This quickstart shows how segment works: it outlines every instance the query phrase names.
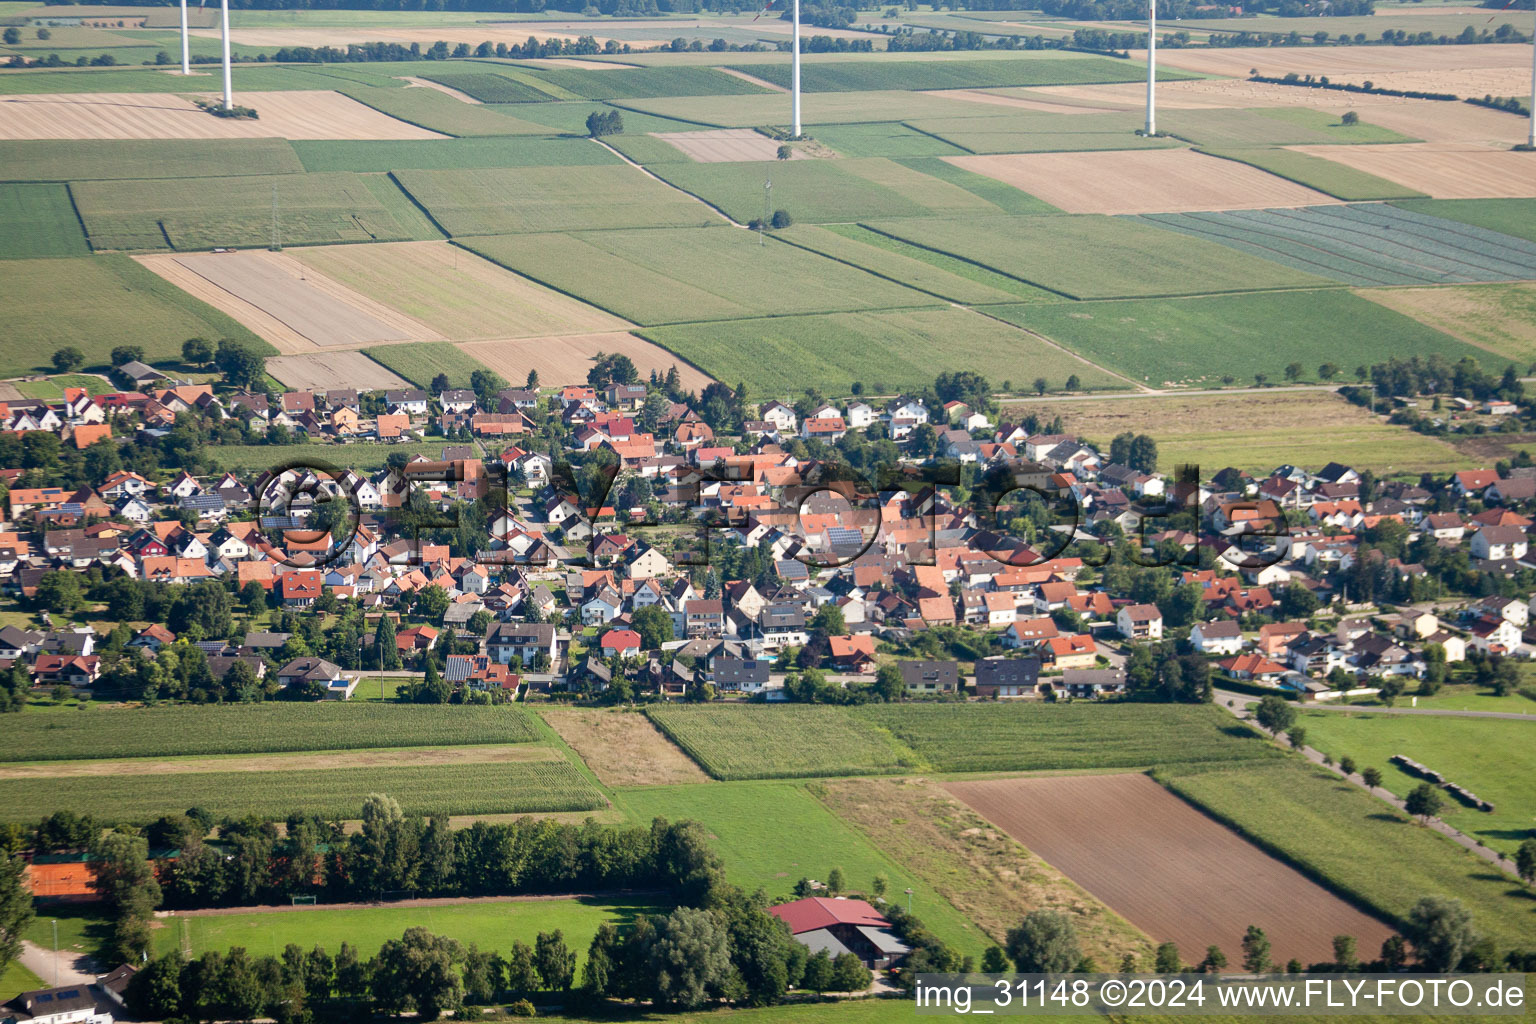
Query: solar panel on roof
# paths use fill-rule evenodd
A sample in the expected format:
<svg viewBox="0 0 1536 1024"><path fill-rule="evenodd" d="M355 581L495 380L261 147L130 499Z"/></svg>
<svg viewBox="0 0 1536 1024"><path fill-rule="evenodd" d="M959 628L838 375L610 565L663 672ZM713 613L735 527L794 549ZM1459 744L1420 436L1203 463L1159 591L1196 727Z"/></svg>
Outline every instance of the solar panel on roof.
<svg viewBox="0 0 1536 1024"><path fill-rule="evenodd" d="M79 990L73 989L64 991L58 993L57 996L60 1000L67 999L78 998L80 994Z"/></svg>

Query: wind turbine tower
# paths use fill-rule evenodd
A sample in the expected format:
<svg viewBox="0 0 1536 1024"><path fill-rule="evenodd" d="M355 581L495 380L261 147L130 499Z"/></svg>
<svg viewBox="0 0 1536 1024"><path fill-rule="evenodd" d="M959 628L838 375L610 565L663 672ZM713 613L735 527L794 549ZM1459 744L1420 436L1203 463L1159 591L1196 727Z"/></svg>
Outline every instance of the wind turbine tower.
<svg viewBox="0 0 1536 1024"><path fill-rule="evenodd" d="M182 75L190 75L189 34L187 0L181 0L180 7L180 20L182 51Z"/></svg>
<svg viewBox="0 0 1536 1024"><path fill-rule="evenodd" d="M1531 116L1527 144L1531 148L1536 149L1536 29L1534 29L1532 38L1533 44L1532 83L1531 100Z"/></svg>
<svg viewBox="0 0 1536 1024"><path fill-rule="evenodd" d="M792 138L799 139L802 134L800 73L801 53L800 26L800 0L792 0L792 68L791 81L792 103Z"/></svg>
<svg viewBox="0 0 1536 1024"><path fill-rule="evenodd" d="M1156 65L1156 0L1148 0L1149 5L1148 56L1148 72L1146 96L1146 114L1145 135L1149 137L1156 135L1155 91Z"/></svg>
<svg viewBox="0 0 1536 1024"><path fill-rule="evenodd" d="M228 0L221 0L221 14L222 28L221 32L223 69L223 102L225 110L229 110L233 107L229 4Z"/></svg>

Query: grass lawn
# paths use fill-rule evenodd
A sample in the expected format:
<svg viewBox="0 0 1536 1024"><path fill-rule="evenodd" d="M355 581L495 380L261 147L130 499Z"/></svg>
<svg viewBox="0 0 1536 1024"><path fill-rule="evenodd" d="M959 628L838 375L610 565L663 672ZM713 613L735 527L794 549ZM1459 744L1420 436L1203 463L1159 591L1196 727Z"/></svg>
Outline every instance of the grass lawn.
<svg viewBox="0 0 1536 1024"><path fill-rule="evenodd" d="M51 986L52 979L45 981L34 974L18 961L13 961L0 971L0 1001L7 1001L23 991L30 991Z"/></svg>
<svg viewBox="0 0 1536 1024"><path fill-rule="evenodd" d="M1394 706L1441 710L1490 711L1523 714L1536 714L1536 701L1519 693L1512 693L1502 697L1496 695L1489 689L1470 683L1446 684L1433 696L1406 695ZM1361 698L1350 702L1350 706L1366 708L1382 706L1378 700ZM1522 665L1523 674L1529 681L1536 670L1530 666Z"/></svg>
<svg viewBox="0 0 1536 1024"><path fill-rule="evenodd" d="M1260 293L1157 300L1036 304L988 309L991 313L1052 338L1100 364L1152 386L1219 386L1227 375L1246 383L1262 372L1272 382L1282 382L1284 368L1295 360L1310 378L1321 363L1333 361L1347 374L1355 365L1439 353L1452 362L1469 355L1491 365L1488 354L1418 322L1341 290Z"/></svg>
<svg viewBox="0 0 1536 1024"><path fill-rule="evenodd" d="M427 388L438 373L446 374L454 387L468 388L473 372L488 370L484 365L448 342L416 342L397 345L380 346L364 350L365 354L421 388Z"/></svg>
<svg viewBox="0 0 1536 1024"><path fill-rule="evenodd" d="M824 881L832 868L841 867L850 890L867 893L876 875L884 874L889 882L887 899L904 899L904 889L913 887L913 910L941 939L967 954L979 955L990 940L905 866L892 859L822 805L803 785L788 783L725 783L620 790L615 801L642 823L658 816L673 820L694 819L704 824L725 864L728 879L750 891L760 887L771 896L790 895L801 876Z"/></svg>
<svg viewBox="0 0 1536 1024"><path fill-rule="evenodd" d="M409 457L424 455L431 459L440 459L445 439L393 444L366 442L345 445L331 444L287 445L220 445L214 460L221 469L244 473L267 469L282 461L301 456L318 459L339 469L377 470L385 466L391 454L401 453Z"/></svg>
<svg viewBox="0 0 1536 1024"><path fill-rule="evenodd" d="M475 238L465 240L466 247L508 268L637 323L655 324L932 305L935 299L810 252L723 226L708 228L580 232Z"/></svg>
<svg viewBox="0 0 1536 1024"><path fill-rule="evenodd" d="M571 166L593 164L618 164L618 158L587 139L520 137L477 137L446 140L359 141L350 140L296 141L291 144L307 172L351 171L358 172L377 172L420 169L443 170L531 166Z"/></svg>
<svg viewBox="0 0 1536 1024"><path fill-rule="evenodd" d="M532 946L538 933L562 930L567 945L577 953L578 964L583 961L592 937L604 921L626 926L641 914L666 912L667 907L642 899L601 897L576 899L465 903L460 905L421 907L318 908L284 912L172 917L154 933L155 949L163 954L190 942L192 955L244 946L252 955L280 955L285 945L292 942L307 950L318 944L334 955L344 941L353 945L364 958L372 956L387 939L398 938L409 927L422 926L434 933L506 955L516 940Z"/></svg>
<svg viewBox="0 0 1536 1024"><path fill-rule="evenodd" d="M68 188L60 183L0 183L0 259L86 255L90 249L70 199Z"/></svg>
<svg viewBox="0 0 1536 1024"><path fill-rule="evenodd" d="M1524 838L1536 837L1536 793L1529 781L1536 766L1536 721L1314 711L1298 721L1307 729L1307 744L1339 758L1348 754L1360 765L1381 768L1385 788L1402 797L1423 781L1389 762L1390 755L1401 754L1424 765L1496 805L1493 813L1470 809L1442 790L1444 805L1441 817L1454 827L1506 853L1512 853ZM1525 701L1535 711L1536 703Z"/></svg>
<svg viewBox="0 0 1536 1024"><path fill-rule="evenodd" d="M603 166L531 167L466 170L405 170L394 177L447 233L458 236L610 228L705 226L719 219L703 206L632 167L618 162Z"/></svg>
<svg viewBox="0 0 1536 1024"><path fill-rule="evenodd" d="M85 355L85 367L107 369L110 350L127 338L144 347L146 361L179 361L182 342L192 337L241 339L264 353L274 350L238 322L196 299L125 256L93 256L74 259L7 260L0 276L0 306L9 311L4 336L14 341L0 346L0 376L14 376L52 370L49 357L59 347L75 346Z"/></svg>
<svg viewBox="0 0 1536 1024"><path fill-rule="evenodd" d="M164 175L172 167L178 177L193 177L301 173L304 169L289 142L281 139L159 139L151 140L25 140L0 142L0 175L11 181L76 181L80 180L150 178Z"/></svg>
<svg viewBox="0 0 1536 1024"><path fill-rule="evenodd" d="M1413 212L1460 222L1536 242L1536 205L1527 199L1494 198L1490 199L1411 199L1392 204Z"/></svg>
<svg viewBox="0 0 1536 1024"><path fill-rule="evenodd" d="M1334 394L1325 392L1285 392L1243 389L1219 395L1150 397L1131 400L1086 400L1007 407L1011 416L1027 412L1062 417L1067 431L1107 446L1112 438L1123 431L1151 434L1158 443L1159 466L1168 472L1177 464L1192 463L1212 471L1228 465L1263 474L1282 464L1325 465L1329 460L1372 469L1382 475L1405 472L1439 472L1470 467L1471 460L1447 443L1392 424ZM1307 431L1298 434L1296 423L1307 423Z"/></svg>
<svg viewBox="0 0 1536 1024"><path fill-rule="evenodd" d="M1009 276L1079 299L1164 296L1308 287L1329 284L1324 279L1209 241L1184 236L1133 220L1095 215L1072 216L963 218L871 221L866 226L919 246L966 258Z"/></svg>
<svg viewBox="0 0 1536 1024"><path fill-rule="evenodd" d="M1493 938L1501 950L1528 947L1536 919L1536 901L1522 885L1494 871L1488 863L1434 832L1417 825L1356 786L1294 758L1227 768L1156 773L1160 782L1322 882L1400 921L1426 893L1457 898L1470 910L1478 932Z"/></svg>
<svg viewBox="0 0 1536 1024"><path fill-rule="evenodd" d="M100 909L84 905L54 904L36 908L33 920L23 933L23 938L46 949L54 949L54 922L57 922L57 947L62 953L94 956L112 937L112 923Z"/></svg>
<svg viewBox="0 0 1536 1024"><path fill-rule="evenodd" d="M1220 148L1201 146L1199 152L1245 163L1286 179L1347 201L1383 200L1415 198L1423 194L1384 178L1314 155L1280 148Z"/></svg>
<svg viewBox="0 0 1536 1024"><path fill-rule="evenodd" d="M116 388L109 382L98 376L87 374L66 374L39 381L26 381L18 382L14 385L25 397L50 401L62 401L65 388L82 387L94 395L114 392Z"/></svg>
<svg viewBox="0 0 1536 1024"><path fill-rule="evenodd" d="M1030 380L1041 375L1059 388L1071 374L1079 376L1085 389L1123 388L1124 382L1024 332L969 310L949 308L758 319L649 328L640 333L725 382L743 381L754 394L788 394L811 385L830 393L847 393L852 382L863 382L875 395L919 388L932 379L936 365L980 372L992 379Z"/></svg>

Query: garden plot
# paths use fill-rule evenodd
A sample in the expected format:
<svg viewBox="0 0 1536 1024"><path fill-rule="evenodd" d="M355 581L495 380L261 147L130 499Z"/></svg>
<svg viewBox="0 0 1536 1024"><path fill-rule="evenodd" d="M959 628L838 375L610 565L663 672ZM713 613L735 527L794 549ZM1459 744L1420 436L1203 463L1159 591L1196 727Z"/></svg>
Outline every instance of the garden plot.
<svg viewBox="0 0 1536 1024"><path fill-rule="evenodd" d="M139 261L175 284L240 321L287 354L307 353L319 348L357 348L365 345L440 338L433 330L322 275L308 269L287 254L253 250L229 253L142 257Z"/></svg>
<svg viewBox="0 0 1536 1024"><path fill-rule="evenodd" d="M362 353L353 351L339 351L320 354L286 355L267 359L267 373L283 384L295 390L328 390L335 389L380 390L409 387L408 382Z"/></svg>
<svg viewBox="0 0 1536 1024"><path fill-rule="evenodd" d="M1242 963L1240 942L1248 925L1263 927L1272 945L1272 958L1281 963L1294 957L1305 963L1329 959L1331 938L1341 934L1353 936L1364 954L1377 949L1394 932L1385 923L1360 911L1182 801L1144 775L1101 775L1097 776L1024 778L950 783L945 788L1151 936L1176 942L1185 962L1198 962L1209 945L1221 946L1231 963Z"/></svg>
<svg viewBox="0 0 1536 1024"><path fill-rule="evenodd" d="M1350 146L1295 146L1295 150L1328 159L1387 179L1437 198L1536 198L1536 154L1495 149L1473 144L1441 143L1418 144Z"/></svg>
<svg viewBox="0 0 1536 1024"><path fill-rule="evenodd" d="M605 353L622 354L631 360L642 377L648 377L652 369L664 374L675 367L684 388L702 391L714 378L658 345L628 333L615 332L477 342L456 346L463 352L509 380L524 379L530 369L537 371L540 379L553 381L584 379L598 356Z"/></svg>
<svg viewBox="0 0 1536 1024"><path fill-rule="evenodd" d="M1355 285L1404 285L1528 280L1536 277L1536 243L1481 228L1413 212L1383 203L1285 209L1152 215L1145 220L1176 231L1217 242L1303 270Z"/></svg>
<svg viewBox="0 0 1536 1024"><path fill-rule="evenodd" d="M702 163L774 161L781 143L751 129L720 129L695 132L651 133L654 137L664 140L679 149L694 161ZM802 150L792 150L791 159L808 159L807 154Z"/></svg>
<svg viewBox="0 0 1536 1024"><path fill-rule="evenodd" d="M196 107L189 97L170 93L109 93L16 95L0 97L0 139L144 139L209 138L370 139L437 139L446 137L388 116L336 92L318 91L252 92L237 94L238 103L257 109L260 118L253 120L216 117Z"/></svg>
<svg viewBox="0 0 1536 1024"><path fill-rule="evenodd" d="M1111 213L1115 214L1310 205L1332 201L1329 196L1246 165L1181 149L1090 153L1045 153L947 157L949 163L997 179L1071 213Z"/></svg>

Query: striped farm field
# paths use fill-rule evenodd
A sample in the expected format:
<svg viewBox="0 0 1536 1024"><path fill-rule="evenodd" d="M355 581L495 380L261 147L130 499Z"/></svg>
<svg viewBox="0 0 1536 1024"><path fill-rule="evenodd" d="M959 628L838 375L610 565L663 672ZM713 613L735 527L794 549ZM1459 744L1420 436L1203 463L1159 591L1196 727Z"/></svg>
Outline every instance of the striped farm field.
<svg viewBox="0 0 1536 1024"><path fill-rule="evenodd" d="M965 258L1012 277L1079 299L1198 294L1320 286L1329 283L1326 279L1202 239L1194 239L1132 220L1094 215L1031 218L1005 217L869 221L867 227L916 245Z"/></svg>
<svg viewBox="0 0 1536 1024"><path fill-rule="evenodd" d="M879 729L842 708L823 706L791 706L787 707L652 705L645 711L657 726L714 777L721 780L782 778L889 773L917 766L914 755Z"/></svg>
<svg viewBox="0 0 1536 1024"><path fill-rule="evenodd" d="M714 96L771 92L761 86L712 68L680 66L676 67L629 69L618 75L608 70L591 70L579 68L542 68L525 72L527 78L585 99L605 100L687 96Z"/></svg>
<svg viewBox="0 0 1536 1024"><path fill-rule="evenodd" d="M337 90L356 101L404 122L446 135L457 136L503 136L547 133L547 128L499 113L487 105L470 104L433 88L401 88L379 87L359 82L337 84Z"/></svg>
<svg viewBox="0 0 1536 1024"><path fill-rule="evenodd" d="M594 810L606 806L606 798L569 761L563 760L415 767L373 767L237 772L173 773L156 776L122 775L0 779L0 821L31 821L60 809L89 814L102 823L144 823L195 802L217 816L273 818L298 810L328 818L351 818L370 793L387 792L406 809L416 812L439 811L450 814L495 814Z"/></svg>
<svg viewBox="0 0 1536 1024"><path fill-rule="evenodd" d="M1393 203L1395 207L1422 215L1453 221L1479 228L1536 242L1536 203L1520 199L1495 198L1457 200L1415 199Z"/></svg>
<svg viewBox="0 0 1536 1024"><path fill-rule="evenodd" d="M1016 703L867 705L849 710L852 716L880 727L915 752L933 770L954 772L1126 768L1188 762L1233 762L1274 756L1273 746L1245 730L1230 732L1230 716L1213 706L1083 702L1051 704Z"/></svg>
<svg viewBox="0 0 1536 1024"><path fill-rule="evenodd" d="M428 220L387 176L332 173L189 179L149 179L115 182L76 182L70 186L91 242L96 249L136 250L173 248L181 251L221 247L267 247L271 242L273 204L277 205L280 240L287 245L404 240L441 237Z"/></svg>
<svg viewBox="0 0 1536 1024"><path fill-rule="evenodd" d="M935 136L971 153L986 154L1047 152L1123 151L1179 148L1180 142L1167 137L1149 138L1135 135L1134 130L1141 122L1141 115L1130 112L1091 114L1073 113L1067 114L1020 110L999 114L993 108L951 99L967 108L960 117L930 117L915 113L905 118L906 123L918 130Z"/></svg>
<svg viewBox="0 0 1536 1024"><path fill-rule="evenodd" d="M636 323L655 325L680 322L934 305L938 300L814 253L724 226L708 228L598 231L468 238L465 246L503 266Z"/></svg>
<svg viewBox="0 0 1536 1024"><path fill-rule="evenodd" d="M619 160L602 147L583 139L530 137L513 140L490 137L472 137L455 139L424 141L360 141L356 140L298 141L291 145L307 172L353 171L358 172L381 172L418 169L444 170L526 166L571 166L587 164L617 164Z"/></svg>
<svg viewBox="0 0 1536 1024"><path fill-rule="evenodd" d="M806 64L802 69L801 90L813 93L894 90L931 90L1104 83L1143 80L1146 76L1145 64L1088 56L1054 56L987 60L912 61L890 60L877 62L843 61ZM733 66L738 70L785 88L789 86L789 64L781 63ZM1176 80L1192 76L1182 72L1159 69L1159 80Z"/></svg>
<svg viewBox="0 0 1536 1024"><path fill-rule="evenodd" d="M1382 203L1297 208L1214 212L1150 214L1143 219L1159 226L1228 246L1305 271L1354 285L1409 285L1536 279L1536 242Z"/></svg>
<svg viewBox="0 0 1536 1024"><path fill-rule="evenodd" d="M174 168L177 177L195 177L298 173L304 170L288 141L273 138L204 140L16 140L0 142L0 176L15 181L57 181L148 178L163 176L168 168Z"/></svg>
<svg viewBox="0 0 1536 1024"><path fill-rule="evenodd" d="M14 716L7 723L6 743L0 747L0 761L31 761L115 757L148 757L385 747L531 742L537 736L533 723L522 709L503 707L268 702L256 705L193 706L123 709L97 714Z"/></svg>
<svg viewBox="0 0 1536 1024"><path fill-rule="evenodd" d="M701 226L718 222L718 217L694 201L626 164L602 166L542 167L460 170L404 170L393 176L445 231L456 236L609 228Z"/></svg>

